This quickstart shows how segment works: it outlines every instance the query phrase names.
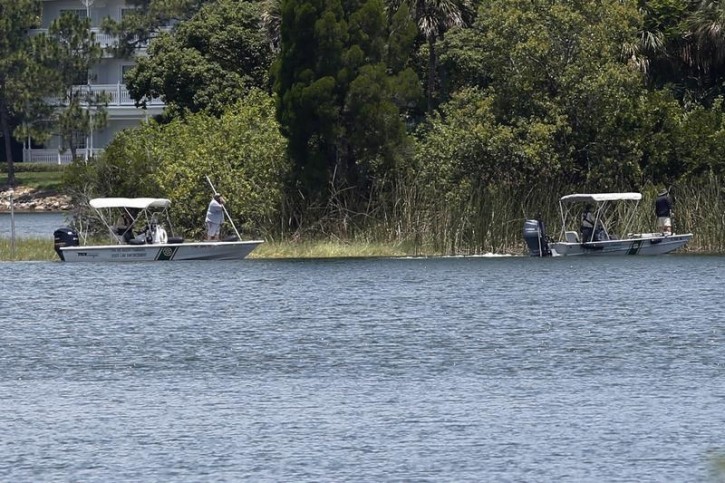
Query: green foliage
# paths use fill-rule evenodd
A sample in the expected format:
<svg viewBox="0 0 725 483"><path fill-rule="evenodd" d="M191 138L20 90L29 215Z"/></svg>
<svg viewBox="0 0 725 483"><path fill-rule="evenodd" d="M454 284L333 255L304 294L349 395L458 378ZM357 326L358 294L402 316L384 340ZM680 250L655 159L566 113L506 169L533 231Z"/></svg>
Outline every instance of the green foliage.
<svg viewBox="0 0 725 483"><path fill-rule="evenodd" d="M139 57L136 66L127 73L126 80L131 96L141 105L146 98L160 97L166 104L166 117L171 118L182 115L187 111L194 112L205 110L216 115L221 114L227 106L236 102L252 87L267 89L269 85L268 72L272 58L271 47L259 26L263 12L261 3L221 0L206 5L189 20L183 23L172 33L162 34L150 44L147 56Z"/></svg>
<svg viewBox="0 0 725 483"><path fill-rule="evenodd" d="M26 172L24 173L33 172L37 173L40 172L63 172L67 165L38 163L30 163L24 162L14 164L14 169L16 173ZM0 173L7 173L9 168L7 163L0 163Z"/></svg>
<svg viewBox="0 0 725 483"><path fill-rule="evenodd" d="M253 90L243 100L232 106L218 118L205 113L197 113L164 125L150 123L117 136L101 157L86 163L77 160L65 172L65 182L68 190L82 202L93 197L165 197L173 200L172 213L176 232L185 232L187 236L201 236L206 208L212 194L206 179L207 174L217 190L223 193L227 201L227 208L237 227L262 232L276 226L276 220L282 206L283 181L288 173L283 140L274 117L273 100L260 90Z"/></svg>
<svg viewBox="0 0 725 483"><path fill-rule="evenodd" d="M105 32L116 36L119 40L114 52L121 57L130 57L138 48L146 46L159 32L167 29L172 21L183 21L192 17L208 0L126 0L127 7L132 7L126 11L121 21L115 21L110 18L104 19L103 25Z"/></svg>
<svg viewBox="0 0 725 483"><path fill-rule="evenodd" d="M681 171L668 170L669 180L678 179L680 174L697 177L709 173L718 176L725 176L725 159L722 154L725 143L725 109L723 97L718 97L711 108L699 106L689 111L680 114L680 135L676 148L683 165Z"/></svg>
<svg viewBox="0 0 725 483"><path fill-rule="evenodd" d="M554 178L559 172L563 158L556 150L556 140L563 127L550 123L530 121L509 125L497 122L495 107L495 96L476 88L459 91L450 102L443 106L440 115L432 116L419 133L420 140L417 158L422 174L422 185L431 188L447 200L453 202L467 199L471 190L477 191L493 184L508 185L525 184L541 178Z"/></svg>
<svg viewBox="0 0 725 483"><path fill-rule="evenodd" d="M543 152L551 157L548 164L534 156L508 155L498 160L504 166L512 166L523 175L519 181L526 182L532 173L560 176L564 173L571 181L609 189L638 182L642 174L644 133L651 130L641 117L648 109L648 97L638 72L620 60L621 46L637 32L639 15L631 5L616 1L572 3L539 1L501 1L484 3L472 29L451 31L446 41L442 57L453 72L453 85L472 83L486 89L491 98L491 113L496 123L511 131L511 153L530 151L530 138L535 132L543 133L538 139L549 145L543 150L534 147L533 152Z"/></svg>
<svg viewBox="0 0 725 483"><path fill-rule="evenodd" d="M633 58L647 75L648 81L653 87L671 89L678 99L686 103L696 102L710 105L716 98L725 94L725 11L722 2L713 1L665 0L643 2L644 22L640 37L633 50Z"/></svg>
<svg viewBox="0 0 725 483"><path fill-rule="evenodd" d="M178 207L174 211L177 222L192 234L201 234L207 205L213 193L206 179L208 175L216 190L224 195L227 201L226 208L238 227L258 231L274 226L282 206L283 181L288 173L283 141L274 118L273 101L261 91L253 91L250 95L219 118L201 114L191 116L184 122L178 120L161 127L158 147L159 165L154 175L159 184L160 191L175 202Z"/></svg>
<svg viewBox="0 0 725 483"><path fill-rule="evenodd" d="M288 142L288 148L294 167L291 184L292 192L300 192L306 203L326 205L333 199L354 211L369 202L373 186L395 176L395 170L409 149L403 113L416 108L422 91L414 73L407 65L414 39L414 28L405 8L388 18L381 0L359 2L283 0L282 4L281 53L274 67L275 91L278 96L277 115Z"/></svg>
<svg viewBox="0 0 725 483"><path fill-rule="evenodd" d="M47 81L52 72L42 61L42 54L39 50L40 43L27 35L27 30L38 26L42 4L36 0L0 0L0 137L4 139L5 151L4 156L8 163L7 178L9 186L15 184L13 156L11 148L11 137L17 138L24 137L25 133L20 133L17 127L24 123L29 123L42 118L46 111L41 100L45 96L52 93L52 84Z"/></svg>
<svg viewBox="0 0 725 483"><path fill-rule="evenodd" d="M425 40L425 44L422 46L420 54L424 54L427 58L425 73L427 87L426 92L428 113L445 99L442 93L445 89L441 89L437 99L435 98L438 84L439 68L437 45L448 29L470 25L474 16L474 3L469 0L391 0L391 4L394 9L404 6L409 9L418 29L421 38Z"/></svg>
<svg viewBox="0 0 725 483"><path fill-rule="evenodd" d="M155 138L152 125L142 128L122 131L106 149L102 156L90 160L76 159L64 172L64 185L76 205L84 205L90 198L101 197L153 197L160 190L153 176L159 163L154 154Z"/></svg>

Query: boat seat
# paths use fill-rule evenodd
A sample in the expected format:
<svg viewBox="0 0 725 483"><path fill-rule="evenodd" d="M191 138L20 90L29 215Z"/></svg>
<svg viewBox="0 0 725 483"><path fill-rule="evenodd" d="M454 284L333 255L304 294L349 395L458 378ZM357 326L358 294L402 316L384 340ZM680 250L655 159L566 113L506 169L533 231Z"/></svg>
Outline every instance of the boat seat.
<svg viewBox="0 0 725 483"><path fill-rule="evenodd" d="M579 243L579 237L576 231L566 231L565 234L565 241L569 243Z"/></svg>

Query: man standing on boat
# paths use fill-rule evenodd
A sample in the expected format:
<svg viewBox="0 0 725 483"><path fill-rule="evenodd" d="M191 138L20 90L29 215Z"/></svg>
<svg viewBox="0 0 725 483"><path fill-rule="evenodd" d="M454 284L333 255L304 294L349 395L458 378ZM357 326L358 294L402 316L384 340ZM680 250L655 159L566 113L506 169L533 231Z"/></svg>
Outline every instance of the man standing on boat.
<svg viewBox="0 0 725 483"><path fill-rule="evenodd" d="M223 206L225 201L221 194L215 193L209 204L205 219L207 234L207 240L219 240L220 229L224 219L224 210Z"/></svg>
<svg viewBox="0 0 725 483"><path fill-rule="evenodd" d="M655 209L657 220L657 228L665 235L672 235L672 222L671 218L674 214L672 210L673 202L668 189L658 194L655 203Z"/></svg>
<svg viewBox="0 0 725 483"><path fill-rule="evenodd" d="M594 225L595 221L593 216L591 212L591 205L587 204L584 209L582 216L581 226L580 229L582 237L582 243L590 242L593 241Z"/></svg>

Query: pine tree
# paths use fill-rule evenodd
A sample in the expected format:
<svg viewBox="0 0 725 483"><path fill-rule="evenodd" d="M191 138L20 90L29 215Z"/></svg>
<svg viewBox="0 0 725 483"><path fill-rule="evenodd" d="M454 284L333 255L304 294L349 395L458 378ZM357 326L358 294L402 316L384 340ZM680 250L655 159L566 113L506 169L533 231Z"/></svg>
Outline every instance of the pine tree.
<svg viewBox="0 0 725 483"><path fill-rule="evenodd" d="M40 11L40 2L36 0L0 0L0 130L5 146L5 156L8 166L7 184L11 186L15 185L14 161L11 146L13 132L18 124L23 121L31 103L42 95L46 84L39 82L42 67L35 59L33 51L33 41L28 35L28 29L38 26Z"/></svg>
<svg viewBox="0 0 725 483"><path fill-rule="evenodd" d="M337 190L347 190L359 203L367 198L371 180L383 169L392 165L406 139L402 111L417 106L417 100L422 94L417 78L407 64L413 45L415 30L408 14L396 15L389 21L381 0L368 0L363 2L332 0L283 0L281 8L280 56L273 70L278 98L277 115L288 142L288 151L294 165L292 187L306 198L325 203L330 195L330 185L335 182Z"/></svg>

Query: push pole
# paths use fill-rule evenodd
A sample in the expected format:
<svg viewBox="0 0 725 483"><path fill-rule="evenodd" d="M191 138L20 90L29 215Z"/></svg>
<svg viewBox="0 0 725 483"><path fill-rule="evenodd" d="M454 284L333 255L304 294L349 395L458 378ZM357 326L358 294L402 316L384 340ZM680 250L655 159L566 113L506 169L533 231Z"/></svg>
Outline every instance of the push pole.
<svg viewBox="0 0 725 483"><path fill-rule="evenodd" d="M15 258L15 237L16 235L15 230L14 207L14 189L11 185L9 192L10 200L11 224L11 254L13 261Z"/></svg>
<svg viewBox="0 0 725 483"><path fill-rule="evenodd" d="M236 227L234 223L226 209L225 205L223 204L221 205L225 214L233 228L236 234L239 241L241 241L241 236ZM218 194L210 179L208 175L206 175L206 178L214 194Z"/></svg>

